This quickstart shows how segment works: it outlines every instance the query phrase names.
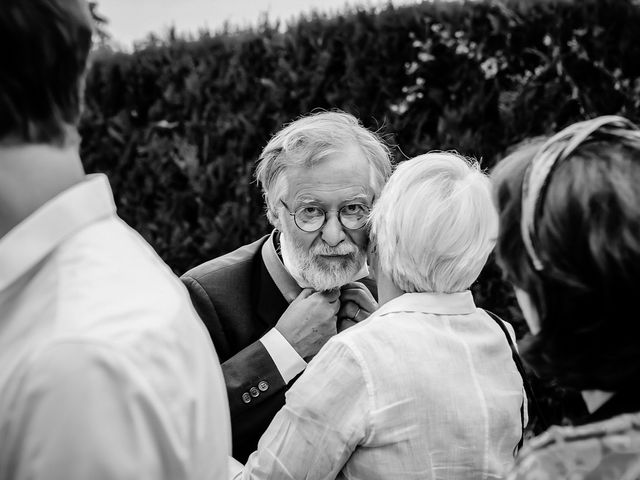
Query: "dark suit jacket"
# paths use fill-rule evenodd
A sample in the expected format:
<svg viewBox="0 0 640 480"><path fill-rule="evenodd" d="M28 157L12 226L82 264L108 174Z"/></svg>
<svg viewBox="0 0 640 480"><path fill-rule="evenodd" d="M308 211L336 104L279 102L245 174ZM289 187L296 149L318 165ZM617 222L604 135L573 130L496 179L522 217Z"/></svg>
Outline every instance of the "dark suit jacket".
<svg viewBox="0 0 640 480"><path fill-rule="evenodd" d="M286 385L270 355L259 340L268 331L273 328L289 305L272 279L262 259L261 248L270 236L265 236L257 241L191 269L181 277L189 292L193 303L209 332L221 361L228 394L232 426L233 457L244 463L249 455L256 449L258 441L279 409L284 405ZM367 278L364 282L376 297L375 284Z"/></svg>
<svg viewBox="0 0 640 480"><path fill-rule="evenodd" d="M200 265L185 273L181 278L189 291L193 304L208 329L221 362L226 384L232 421L233 457L244 463L250 453L256 449L258 440L276 413L284 404L284 394L286 386L275 364L259 339L269 330L273 328L288 305L269 274L262 260L261 247L270 236L266 236L257 241ZM248 404L243 399L243 394L245 399L251 399Z"/></svg>

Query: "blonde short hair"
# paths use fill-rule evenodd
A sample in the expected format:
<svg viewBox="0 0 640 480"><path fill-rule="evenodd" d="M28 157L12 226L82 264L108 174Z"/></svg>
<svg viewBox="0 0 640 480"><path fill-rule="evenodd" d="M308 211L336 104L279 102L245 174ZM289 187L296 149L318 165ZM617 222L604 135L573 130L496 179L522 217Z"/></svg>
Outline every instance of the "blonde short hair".
<svg viewBox="0 0 640 480"><path fill-rule="evenodd" d="M481 170L477 162L451 152L431 152L401 163L391 177L373 208L370 219L371 235L377 250L381 270L390 277L396 286L407 292L453 293L468 289L477 278L495 244L498 227L498 217L493 203L490 182L488 178Z"/></svg>

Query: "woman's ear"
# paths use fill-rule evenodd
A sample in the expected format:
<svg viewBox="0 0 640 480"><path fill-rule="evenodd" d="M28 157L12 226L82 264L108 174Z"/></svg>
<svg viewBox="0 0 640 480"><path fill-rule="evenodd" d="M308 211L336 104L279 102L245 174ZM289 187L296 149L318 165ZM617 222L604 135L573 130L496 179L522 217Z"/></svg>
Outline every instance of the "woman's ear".
<svg viewBox="0 0 640 480"><path fill-rule="evenodd" d="M514 286L515 295L531 333L535 335L540 331L540 321L539 314L529 294L525 291Z"/></svg>

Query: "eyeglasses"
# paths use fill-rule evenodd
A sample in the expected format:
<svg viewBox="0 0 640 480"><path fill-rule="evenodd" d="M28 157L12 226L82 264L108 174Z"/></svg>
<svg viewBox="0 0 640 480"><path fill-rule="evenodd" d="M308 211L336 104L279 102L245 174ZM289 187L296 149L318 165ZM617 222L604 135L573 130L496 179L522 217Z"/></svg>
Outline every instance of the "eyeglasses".
<svg viewBox="0 0 640 480"><path fill-rule="evenodd" d="M280 200L290 215L294 218L294 222L299 229L308 233L314 232L320 229L325 225L327 218L327 213L335 210L325 210L319 207L313 206L302 206L292 212L284 202ZM368 206L358 203L351 203L343 206L337 210L339 223L345 228L351 230L356 230L361 228L366 224L370 209Z"/></svg>

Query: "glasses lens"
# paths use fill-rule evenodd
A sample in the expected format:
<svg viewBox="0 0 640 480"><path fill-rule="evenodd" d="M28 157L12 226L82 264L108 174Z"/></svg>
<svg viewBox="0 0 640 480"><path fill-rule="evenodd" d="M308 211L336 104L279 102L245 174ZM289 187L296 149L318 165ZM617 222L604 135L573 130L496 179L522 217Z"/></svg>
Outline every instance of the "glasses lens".
<svg viewBox="0 0 640 480"><path fill-rule="evenodd" d="M343 226L349 229L359 229L365 225L369 212L369 208L361 204L349 204L342 207L339 212L340 220Z"/></svg>
<svg viewBox="0 0 640 480"><path fill-rule="evenodd" d="M294 218L296 224L302 231L311 232L318 230L324 224L325 216L325 211L317 207L308 206L299 208L295 213Z"/></svg>

